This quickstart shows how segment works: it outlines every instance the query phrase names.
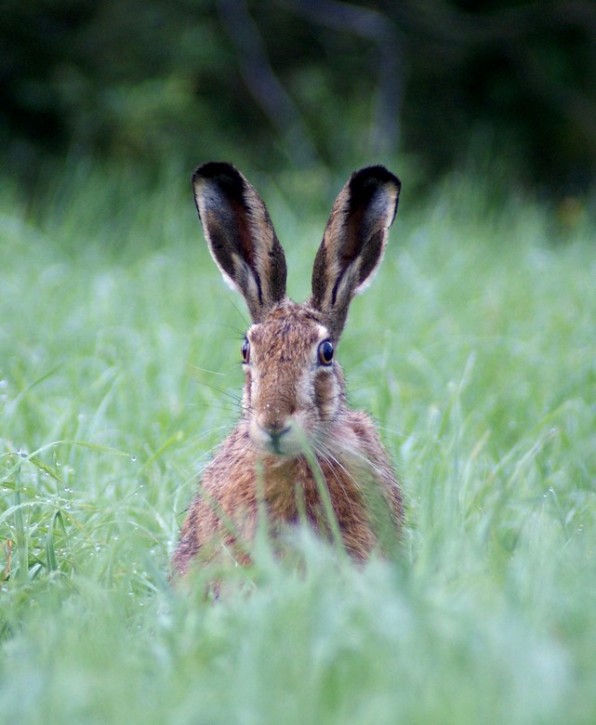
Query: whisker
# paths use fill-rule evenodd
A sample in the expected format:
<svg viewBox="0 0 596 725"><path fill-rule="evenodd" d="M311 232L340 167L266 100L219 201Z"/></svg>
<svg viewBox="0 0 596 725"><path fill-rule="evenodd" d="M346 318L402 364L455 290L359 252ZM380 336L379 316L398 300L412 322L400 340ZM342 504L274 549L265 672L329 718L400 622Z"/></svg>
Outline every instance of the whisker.
<svg viewBox="0 0 596 725"><path fill-rule="evenodd" d="M350 502L350 507L354 509L355 505L348 493L341 473L357 487L357 482L351 471L342 463L332 451L321 442L315 444L314 449L318 459L328 464L329 469L334 479L339 485L345 495L345 499Z"/></svg>

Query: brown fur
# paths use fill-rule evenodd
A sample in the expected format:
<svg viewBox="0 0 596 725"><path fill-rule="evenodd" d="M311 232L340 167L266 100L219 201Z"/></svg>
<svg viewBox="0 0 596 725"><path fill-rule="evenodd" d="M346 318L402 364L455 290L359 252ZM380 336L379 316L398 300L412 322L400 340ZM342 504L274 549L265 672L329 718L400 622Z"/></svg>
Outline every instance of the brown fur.
<svg viewBox="0 0 596 725"><path fill-rule="evenodd" d="M271 535L277 535L283 528L305 521L321 536L329 538L336 527L350 556L363 562L379 544L379 532L389 525L397 535L402 517L402 502L398 481L370 417L347 408L343 374L334 356L330 364L321 359L320 346L327 341L338 342L352 296L364 286L379 264L397 204L400 181L380 166L356 171L337 198L313 270L313 297L301 306L285 298L285 259L263 202L248 181L229 164L209 164L197 170L193 178L196 202L210 249L225 278L245 296L254 323L246 333L250 356L246 368L242 418L203 474L202 485L187 514L172 564L176 574L184 574L193 560L204 562L227 557L244 564L249 561L250 544L256 532L260 511L265 511ZM324 500L328 497L335 521L330 521Z"/></svg>

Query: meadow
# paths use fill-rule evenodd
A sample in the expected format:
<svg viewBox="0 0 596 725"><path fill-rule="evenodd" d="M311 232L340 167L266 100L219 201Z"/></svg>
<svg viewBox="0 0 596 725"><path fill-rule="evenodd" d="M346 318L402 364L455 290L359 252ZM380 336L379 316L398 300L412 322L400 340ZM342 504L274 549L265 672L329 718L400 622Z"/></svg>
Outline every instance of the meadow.
<svg viewBox="0 0 596 725"><path fill-rule="evenodd" d="M379 275L354 303L338 354L346 373L351 404L374 415L403 481L408 516L400 552L390 559L375 558L363 569L351 565L332 548L299 531L294 544L303 565L275 558L266 539L257 542L251 569L228 568L229 591L215 604L203 596L211 571L199 572L185 592L170 587L168 561L200 471L239 414L240 346L248 317L241 298L225 287L206 249L191 200L188 169L173 168L151 182L123 169L104 169L73 162L38 186L28 201L6 178L0 188L0 721L8 723L442 723L595 723L596 717L596 228L586 208L567 213L511 190L497 194L480 174L454 174L422 202L409 192L407 174L391 163L404 182L401 206ZM289 260L289 294L298 300L307 297L311 267L331 202L345 179L305 172L271 178L248 174L266 200Z"/></svg>

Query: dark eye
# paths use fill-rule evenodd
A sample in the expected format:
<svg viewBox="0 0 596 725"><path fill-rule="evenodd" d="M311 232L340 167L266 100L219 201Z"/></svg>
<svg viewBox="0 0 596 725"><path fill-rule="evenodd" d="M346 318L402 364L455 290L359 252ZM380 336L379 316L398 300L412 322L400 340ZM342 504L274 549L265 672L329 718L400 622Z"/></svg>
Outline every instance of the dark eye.
<svg viewBox="0 0 596 725"><path fill-rule="evenodd" d="M242 345L241 350L242 357L245 364L248 364L250 360L250 344L247 338L245 338Z"/></svg>
<svg viewBox="0 0 596 725"><path fill-rule="evenodd" d="M324 340L326 341L321 342L318 348L318 357L320 364L327 366L331 364L333 359L334 349L332 343L328 340Z"/></svg>

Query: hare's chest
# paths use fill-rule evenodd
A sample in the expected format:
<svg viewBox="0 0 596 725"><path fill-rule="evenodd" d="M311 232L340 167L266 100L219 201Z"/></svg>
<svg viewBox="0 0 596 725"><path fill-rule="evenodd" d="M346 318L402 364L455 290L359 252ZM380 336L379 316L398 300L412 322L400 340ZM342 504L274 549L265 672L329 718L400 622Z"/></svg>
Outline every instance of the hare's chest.
<svg viewBox="0 0 596 725"><path fill-rule="evenodd" d="M307 463L298 458L287 463L267 466L262 479L262 491L270 516L286 522L292 522L298 519L300 514L312 506L318 498L316 479ZM257 479L257 488L259 488L259 483Z"/></svg>
<svg viewBox="0 0 596 725"><path fill-rule="evenodd" d="M310 462L300 459L286 468L271 469L266 473L264 483L264 493L270 518L291 524L305 518L314 523L329 513L329 504L341 519L343 511L353 510L359 506L360 498L360 485L352 470L339 460Z"/></svg>

